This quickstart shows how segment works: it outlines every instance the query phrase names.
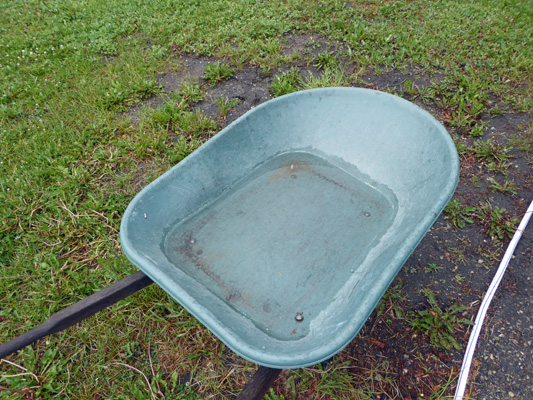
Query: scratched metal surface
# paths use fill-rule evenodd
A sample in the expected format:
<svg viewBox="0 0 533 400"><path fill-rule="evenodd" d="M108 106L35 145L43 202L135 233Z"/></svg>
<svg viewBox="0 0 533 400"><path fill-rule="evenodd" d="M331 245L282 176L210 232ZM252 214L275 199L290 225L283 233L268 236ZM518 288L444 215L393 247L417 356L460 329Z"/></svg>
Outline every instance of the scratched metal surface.
<svg viewBox="0 0 533 400"><path fill-rule="evenodd" d="M211 204L181 223L177 224L167 236L165 243L166 254L174 264L196 279L231 307L251 320L262 331L280 340L297 340L308 334L310 322L333 301L335 295L361 263L377 240L389 227L395 214L394 203L374 187L357 179L322 159L309 153L295 152L278 156L259 167L249 176Z"/></svg>

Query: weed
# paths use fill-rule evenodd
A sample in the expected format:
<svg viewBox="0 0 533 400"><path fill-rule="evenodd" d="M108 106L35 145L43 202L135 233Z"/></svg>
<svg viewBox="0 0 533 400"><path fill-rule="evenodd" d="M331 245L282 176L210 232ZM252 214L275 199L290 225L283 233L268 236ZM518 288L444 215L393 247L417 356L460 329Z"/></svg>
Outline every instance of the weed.
<svg viewBox="0 0 533 400"><path fill-rule="evenodd" d="M428 398L428 400L443 400L449 398L450 400L454 397L452 396L444 396L444 395L449 388L453 387L453 383L458 378L453 376L453 370L452 370L448 379L445 384L440 387L437 388Z"/></svg>
<svg viewBox="0 0 533 400"><path fill-rule="evenodd" d="M259 41L255 42L255 48L254 55L250 61L253 63L257 63L262 64L262 72L267 74L270 69L275 67L281 64L282 60L279 55L281 52L280 46L278 40L272 39L268 41Z"/></svg>
<svg viewBox="0 0 533 400"><path fill-rule="evenodd" d="M155 124L169 125L183 117L185 112L195 103L203 99L205 95L200 86L193 81L186 81L182 86L181 90L176 93L159 108L147 113Z"/></svg>
<svg viewBox="0 0 533 400"><path fill-rule="evenodd" d="M320 75L314 76L310 71L307 77L301 78L299 69L293 66L291 69L275 77L272 83L270 91L275 97L279 96L303 89L309 89L325 87L331 87L346 86L352 83L350 79L342 70L333 68L325 68Z"/></svg>
<svg viewBox="0 0 533 400"><path fill-rule="evenodd" d="M44 398L48 398L65 390L65 382L58 380L58 376L67 369L67 360L61 357L57 348L51 348L45 351L42 357L38 357L35 353L31 345L23 349L25 367L6 362L6 366L12 367L6 374L3 374L0 379L1 382L11 388L28 389L27 391L21 390L21 392L33 397ZM3 359L0 363L2 365Z"/></svg>
<svg viewBox="0 0 533 400"><path fill-rule="evenodd" d="M530 94L527 93L523 95L517 94L509 95L504 98L504 102L510 105L514 109L520 112L529 112L533 107L533 101Z"/></svg>
<svg viewBox="0 0 533 400"><path fill-rule="evenodd" d="M429 289L423 289L421 292L425 295L431 308L422 311L418 311L418 316L414 317L409 320L409 324L414 329L426 333L429 337L433 346L450 350L452 347L459 350L463 347L457 342L453 336L456 330L458 325L474 325L471 321L458 317L467 307L457 302L443 311L438 304L434 293Z"/></svg>
<svg viewBox="0 0 533 400"><path fill-rule="evenodd" d="M488 97L484 81L474 76L470 76L463 74L452 74L440 82L434 84L425 90L425 93L436 99L437 104L443 108L449 110L447 120L450 125L459 128L469 131L472 136L478 136L482 133L483 127L476 127L481 116L485 110Z"/></svg>
<svg viewBox="0 0 533 400"><path fill-rule="evenodd" d="M478 253L489 260L493 263L498 263L501 261L502 253L502 249L503 245L501 241L497 240L493 240L495 241L490 241L490 245L483 245L485 246L480 245L477 250ZM482 265L487 269L490 267L485 263Z"/></svg>
<svg viewBox="0 0 533 400"><path fill-rule="evenodd" d="M451 112L450 116L447 121L450 126L459 128L463 128L468 131L472 133L471 127L474 126L475 128L475 121L474 121L464 105L460 105L457 109ZM478 128L475 132L479 132ZM472 135L472 136L476 136L476 134Z"/></svg>
<svg viewBox="0 0 533 400"><path fill-rule="evenodd" d="M453 281L459 284L465 280L465 277L459 274L458 274L453 277L452 278Z"/></svg>
<svg viewBox="0 0 533 400"><path fill-rule="evenodd" d="M451 225L457 228L464 228L467 222L470 224L474 222L472 215L475 211L475 207L468 207L461 205L457 199L452 199L447 205L444 210L446 214L444 217L447 220L449 220Z"/></svg>
<svg viewBox="0 0 533 400"><path fill-rule="evenodd" d="M486 141L480 140L475 141L473 148L474 156L483 162L487 166L490 171L497 172L502 172L507 169L510 165L508 161L511 157L509 154L510 148L501 145L493 141L493 138Z"/></svg>
<svg viewBox="0 0 533 400"><path fill-rule="evenodd" d="M372 395L370 392L369 388L355 386L351 372L348 369L350 362L343 363L345 364L336 365L326 374L319 375L316 390L319 395L330 397L336 396L336 394L342 391L350 393L350 397L355 398L368 397Z"/></svg>
<svg viewBox="0 0 533 400"><path fill-rule="evenodd" d="M494 179L495 178L490 177L488 178L491 183L490 187L488 188L494 192L498 192L507 193L513 196L516 196L518 188L514 185L514 181L510 180L508 176L506 176L505 180L502 184Z"/></svg>
<svg viewBox="0 0 533 400"><path fill-rule="evenodd" d="M312 40L307 43L306 43L305 47L308 49L312 50L314 49L318 49L322 46L320 42L315 40Z"/></svg>
<svg viewBox="0 0 533 400"><path fill-rule="evenodd" d="M478 121L472 128L469 132L469 135L473 137L479 137L483 135L486 128L488 124L487 123L482 121Z"/></svg>
<svg viewBox="0 0 533 400"><path fill-rule="evenodd" d="M205 68L204 79L210 82L211 86L215 86L223 80L227 80L231 78L233 73L233 69L227 65L218 61L213 63L209 63Z"/></svg>
<svg viewBox="0 0 533 400"><path fill-rule="evenodd" d="M123 349L123 353L125 356L125 360L129 362L131 362L134 358L138 358L142 353L142 351L141 347L139 343L135 341L131 341L133 342L128 342L124 345Z"/></svg>
<svg viewBox="0 0 533 400"><path fill-rule="evenodd" d="M462 156L466 156L471 154L473 151L471 147L470 147L466 144L460 141L459 141L458 137L454 135L454 142L456 146L458 154Z"/></svg>
<svg viewBox="0 0 533 400"><path fill-rule="evenodd" d="M460 249L456 247L448 242L446 244L446 248L447 252L445 255L449 261L451 261L457 263L466 264L466 259L467 261L465 254L464 249Z"/></svg>
<svg viewBox="0 0 533 400"><path fill-rule="evenodd" d="M299 371L291 372L284 385L288 396L278 397L272 392L267 398L273 400L284 399L309 398L315 397L315 392L319 397L330 398L371 399L375 398L378 393L383 393L382 388L387 387L391 388L394 392L398 392L397 384L394 380L394 373L390 365L387 361L375 365L359 374L353 374L353 361L334 361L326 368L320 364L314 368L304 368Z"/></svg>
<svg viewBox="0 0 533 400"><path fill-rule="evenodd" d="M167 46L153 45L151 49L154 58L163 60L164 59L168 58L171 53L171 49Z"/></svg>
<svg viewBox="0 0 533 400"><path fill-rule="evenodd" d="M428 265L429 266L425 268L425 272L428 273L432 273L440 271L444 267L438 265L434 263L432 263Z"/></svg>
<svg viewBox="0 0 533 400"><path fill-rule="evenodd" d="M158 124L166 125L178 119L182 112L185 111L185 104L174 99L170 99L172 100L167 101L164 105L157 109L153 110L151 117L152 121Z"/></svg>
<svg viewBox="0 0 533 400"><path fill-rule="evenodd" d="M493 205L488 201L477 206L478 217L483 225L488 228L488 234L491 236L495 236L502 240L506 236L511 239L519 222L519 217L511 217L508 213L505 208L501 208Z"/></svg>
<svg viewBox="0 0 533 400"><path fill-rule="evenodd" d="M200 139L195 137L191 137L187 138L183 135L179 135L169 147L168 145L165 151L169 158L170 164L175 164L184 159L199 147L204 142Z"/></svg>
<svg viewBox="0 0 533 400"><path fill-rule="evenodd" d="M497 105L493 107L489 110L489 115L492 116L500 116L504 114L504 112L505 111L501 110Z"/></svg>
<svg viewBox="0 0 533 400"><path fill-rule="evenodd" d="M292 54L288 57L287 62L292 63L290 62L294 62L300 59L301 57L298 51L295 49Z"/></svg>

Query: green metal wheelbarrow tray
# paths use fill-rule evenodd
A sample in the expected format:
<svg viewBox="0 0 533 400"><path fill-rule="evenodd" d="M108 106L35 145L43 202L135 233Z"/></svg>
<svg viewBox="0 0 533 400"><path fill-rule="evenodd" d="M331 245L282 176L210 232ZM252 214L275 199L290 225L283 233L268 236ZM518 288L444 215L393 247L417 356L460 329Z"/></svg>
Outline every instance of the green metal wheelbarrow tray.
<svg viewBox="0 0 533 400"><path fill-rule="evenodd" d="M403 264L450 199L457 184L459 164L456 149L446 130L425 111L397 97L375 91L351 88L329 88L298 92L270 101L254 109L227 127L195 152L141 191L125 211L121 227L121 243L126 256L235 352L249 361L272 368L296 368L312 365L332 357L355 337Z"/></svg>
<svg viewBox="0 0 533 400"><path fill-rule="evenodd" d="M246 359L272 369L298 368L315 364L330 358L350 343L357 334L408 257L434 222L452 196L458 181L459 163L456 149L447 131L429 114L413 104L398 97L376 91L353 88L325 88L298 92L272 100L255 108L228 126L196 151L142 190L129 205L122 219L120 238L125 255L145 274L167 292L235 352Z"/></svg>

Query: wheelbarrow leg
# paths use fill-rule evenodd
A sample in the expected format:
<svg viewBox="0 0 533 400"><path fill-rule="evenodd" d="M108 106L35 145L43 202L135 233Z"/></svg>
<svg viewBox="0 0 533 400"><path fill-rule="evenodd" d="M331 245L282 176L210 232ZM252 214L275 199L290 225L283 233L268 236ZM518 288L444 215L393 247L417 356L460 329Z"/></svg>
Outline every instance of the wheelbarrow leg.
<svg viewBox="0 0 533 400"><path fill-rule="evenodd" d="M113 304L150 285L154 281L140 271L82 300L56 313L42 324L0 346L0 360L44 337L64 330L86 319ZM279 375L282 370L260 366L257 371L236 399L241 400L261 400Z"/></svg>
<svg viewBox="0 0 533 400"><path fill-rule="evenodd" d="M154 282L147 276L143 272L139 271L122 280L117 282L66 308L56 313L41 325L23 334L0 346L0 359L5 357L29 345L46 336L62 331L75 324L82 321L113 304L150 285Z"/></svg>
<svg viewBox="0 0 533 400"><path fill-rule="evenodd" d="M264 396L282 371L281 369L276 369L260 366L254 375L241 392L237 397L236 400L261 400Z"/></svg>

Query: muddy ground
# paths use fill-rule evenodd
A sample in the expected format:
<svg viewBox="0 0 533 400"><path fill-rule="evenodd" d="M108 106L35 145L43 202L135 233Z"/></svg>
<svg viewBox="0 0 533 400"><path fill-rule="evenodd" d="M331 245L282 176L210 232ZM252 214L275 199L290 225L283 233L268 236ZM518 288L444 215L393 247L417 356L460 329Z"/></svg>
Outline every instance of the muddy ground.
<svg viewBox="0 0 533 400"><path fill-rule="evenodd" d="M407 322L406 316L429 308L428 302L420 289L431 288L443 310L458 301L467 307L461 316L473 321L481 300L493 277L509 241L508 236L500 240L489 235L486 221L477 217L462 229L454 228L443 214L413 253L398 276L379 310L374 313L356 339L336 357L359 360L350 366L355 375L385 363L395 386L384 381L382 391L392 398L416 399L429 396L447 382L456 378L462 362L463 350L447 350L434 347L426 334L414 331ZM525 232L490 308L475 355L468 392L472 399L533 399L533 302L533 222ZM273 98L269 90L275 76L294 66L300 68L302 77L310 73L316 76L321 72L308 61L312 55L326 50L340 53L341 47L315 37L313 49L309 49L310 36L301 35L289 38L285 52L291 55L295 50L308 56L265 73L255 66L245 65L235 70L232 77L211 88L202 78L206 65L217 60L180 53L176 58L177 72L160 73L158 79L167 94L177 91L184 80L191 78L203 83L207 97L194 107L218 122L221 128L256 106ZM461 154L461 170L460 181L454 198L466 206L475 207L484 202L506 209L510 216L521 218L533 196L533 174L530 153L513 148L510 165L505 172L517 188L516 194L495 192L490 189L490 177L502 183L506 176L500 172L491 172L481 160L467 153ZM414 68L401 71L395 70L377 74L373 71L357 71L357 65L346 62L342 66L346 73L357 76L352 85L400 94L425 109L442 122L461 144L472 146L475 139L446 125L447 110L439 108L436 103L425 103L417 96L404 93L404 82L409 79L420 89L442 78L440 72L430 76ZM512 138L521 138L531 115L508 111L492 118L489 114L481 116L487 125L481 140L492 140L502 146L510 145ZM215 101L220 97L239 100L238 106L223 118ZM128 114L134 123L142 107L158 107L164 102L164 95L150 100L129 110ZM453 337L465 348L470 330L466 325L457 325ZM274 386L277 394L283 394L290 372L284 371ZM444 394L452 396L455 386L453 382ZM432 273L431 264L441 268ZM313 395L303 392L301 399ZM379 385L379 378L371 383Z"/></svg>

